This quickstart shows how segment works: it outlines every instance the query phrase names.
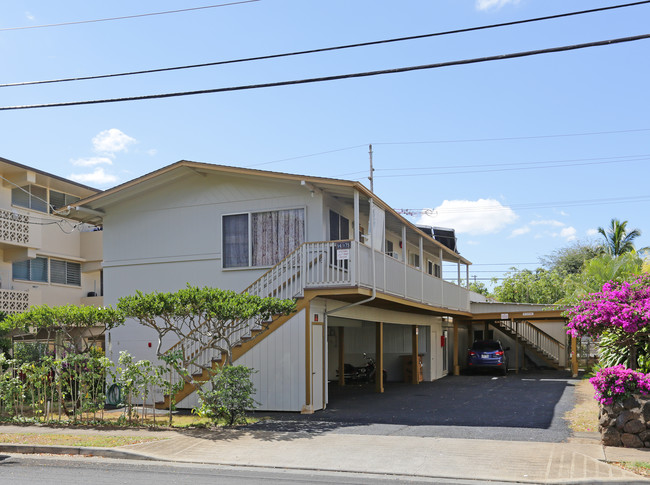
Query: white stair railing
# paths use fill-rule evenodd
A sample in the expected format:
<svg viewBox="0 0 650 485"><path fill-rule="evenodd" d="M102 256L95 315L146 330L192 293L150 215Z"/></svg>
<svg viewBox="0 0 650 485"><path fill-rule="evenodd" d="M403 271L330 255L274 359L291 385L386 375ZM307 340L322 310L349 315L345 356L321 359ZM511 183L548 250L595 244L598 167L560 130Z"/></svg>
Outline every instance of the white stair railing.
<svg viewBox="0 0 650 485"><path fill-rule="evenodd" d="M298 298L304 296L304 277L303 264L306 244L303 244L259 278L242 292L264 298L269 297L284 299ZM216 347L229 348L225 341L218 342L217 345L197 339L187 338L172 346L166 353L178 350L182 350L184 362L193 362L187 370L191 374L197 375L202 373L205 368L210 369L215 361L221 360L223 354ZM249 321L237 324L233 332L229 335L230 347L236 346L252 336L252 331L262 329L258 324ZM183 378L176 372L172 372L172 385L180 382Z"/></svg>
<svg viewBox="0 0 650 485"><path fill-rule="evenodd" d="M498 322L499 326L510 331L539 352L546 357L558 363L560 362L561 354L564 345L554 338L534 325L527 321L502 320Z"/></svg>

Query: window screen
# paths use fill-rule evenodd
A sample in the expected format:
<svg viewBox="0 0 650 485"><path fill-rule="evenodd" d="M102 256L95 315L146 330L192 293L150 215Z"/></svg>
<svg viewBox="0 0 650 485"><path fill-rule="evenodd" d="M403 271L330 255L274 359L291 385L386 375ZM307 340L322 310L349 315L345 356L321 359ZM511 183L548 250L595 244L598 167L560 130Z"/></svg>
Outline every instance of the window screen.
<svg viewBox="0 0 650 485"><path fill-rule="evenodd" d="M249 245L248 222L248 214L241 214L237 215L223 216L223 268L242 267L249 266Z"/></svg>

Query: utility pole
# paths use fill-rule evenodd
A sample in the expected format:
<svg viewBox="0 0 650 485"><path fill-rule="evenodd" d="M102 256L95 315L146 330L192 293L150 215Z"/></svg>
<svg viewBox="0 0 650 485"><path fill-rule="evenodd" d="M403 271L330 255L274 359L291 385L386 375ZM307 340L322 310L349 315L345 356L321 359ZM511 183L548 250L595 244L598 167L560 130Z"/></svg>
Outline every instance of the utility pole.
<svg viewBox="0 0 650 485"><path fill-rule="evenodd" d="M369 152L370 172L369 180L370 182L370 189L373 194L374 192L374 179L373 175L374 171L373 164L373 157L372 144L370 144L369 147Z"/></svg>

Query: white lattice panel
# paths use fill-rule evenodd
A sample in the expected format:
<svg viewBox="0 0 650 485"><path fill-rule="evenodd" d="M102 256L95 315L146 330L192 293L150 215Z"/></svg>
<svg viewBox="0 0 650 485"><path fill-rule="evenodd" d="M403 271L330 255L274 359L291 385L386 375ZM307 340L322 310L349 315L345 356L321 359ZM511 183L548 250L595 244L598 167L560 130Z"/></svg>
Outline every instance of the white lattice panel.
<svg viewBox="0 0 650 485"><path fill-rule="evenodd" d="M0 209L0 240L23 245L29 244L29 216L20 214L5 210Z"/></svg>
<svg viewBox="0 0 650 485"><path fill-rule="evenodd" d="M10 314L13 313L18 313L27 311L29 307L29 292L25 291L7 290L0 290L0 311Z"/></svg>

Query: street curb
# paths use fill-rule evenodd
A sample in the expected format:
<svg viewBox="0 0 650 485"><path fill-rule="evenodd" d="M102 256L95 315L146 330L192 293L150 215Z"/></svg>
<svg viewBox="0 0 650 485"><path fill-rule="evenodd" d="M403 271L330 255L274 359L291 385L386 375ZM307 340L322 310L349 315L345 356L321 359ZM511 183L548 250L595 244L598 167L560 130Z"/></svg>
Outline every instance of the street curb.
<svg viewBox="0 0 650 485"><path fill-rule="evenodd" d="M9 453L34 454L49 454L72 455L93 456L106 458L155 461L165 461L155 457L123 450L118 450L110 448L62 446L58 445L33 445L11 444L0 444L0 452Z"/></svg>

